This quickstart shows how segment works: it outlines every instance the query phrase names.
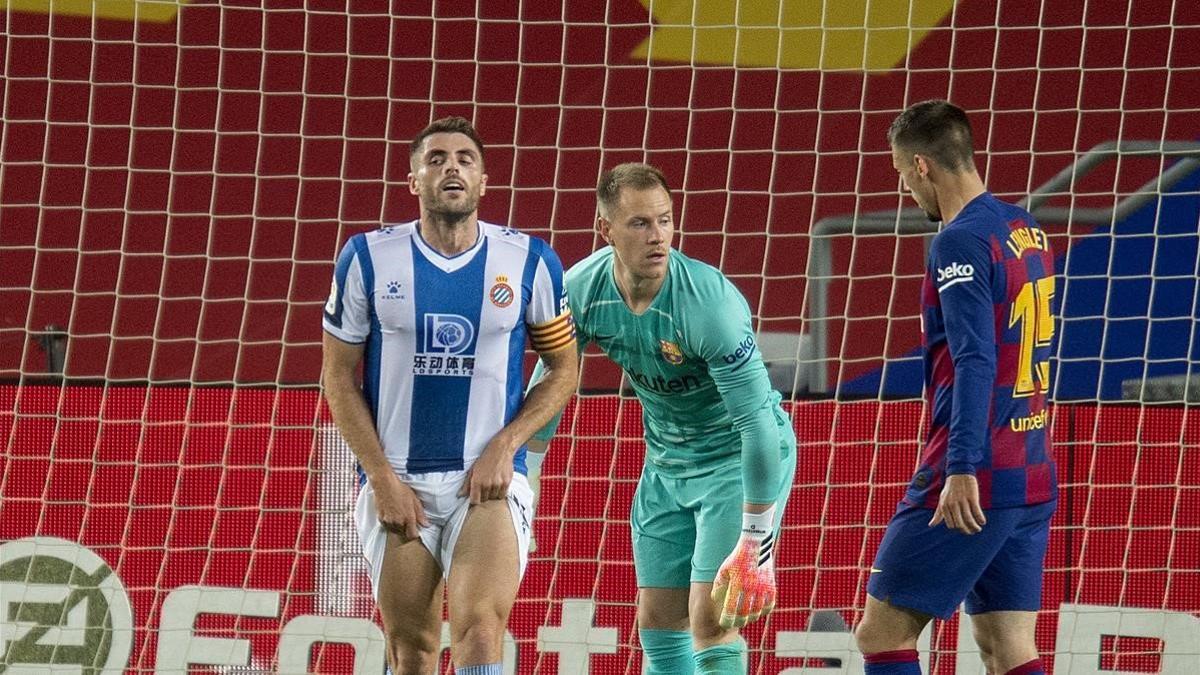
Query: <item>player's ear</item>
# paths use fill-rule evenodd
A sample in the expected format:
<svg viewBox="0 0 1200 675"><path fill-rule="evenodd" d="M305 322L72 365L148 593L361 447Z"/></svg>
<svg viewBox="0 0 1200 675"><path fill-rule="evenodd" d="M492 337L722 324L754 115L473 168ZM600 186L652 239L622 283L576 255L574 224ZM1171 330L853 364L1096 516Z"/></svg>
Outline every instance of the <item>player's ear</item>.
<svg viewBox="0 0 1200 675"><path fill-rule="evenodd" d="M486 193L487 175L486 173L482 173L480 179L480 196L482 196Z"/></svg>
<svg viewBox="0 0 1200 675"><path fill-rule="evenodd" d="M410 194L415 195L419 195L419 189L415 175L412 171L407 174L407 180Z"/></svg>
<svg viewBox="0 0 1200 675"><path fill-rule="evenodd" d="M928 159L924 155L918 154L913 154L913 160L917 175L924 179L928 178L930 173L931 165Z"/></svg>
<svg viewBox="0 0 1200 675"><path fill-rule="evenodd" d="M606 243L611 244L611 223L602 216L597 215L596 228L601 237Z"/></svg>

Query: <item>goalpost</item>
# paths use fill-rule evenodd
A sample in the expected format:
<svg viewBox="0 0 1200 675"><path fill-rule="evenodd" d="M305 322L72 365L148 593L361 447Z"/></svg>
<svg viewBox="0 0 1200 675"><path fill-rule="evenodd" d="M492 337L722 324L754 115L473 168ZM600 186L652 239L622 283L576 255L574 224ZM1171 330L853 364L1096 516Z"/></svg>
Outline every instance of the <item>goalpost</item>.
<svg viewBox="0 0 1200 675"><path fill-rule="evenodd" d="M721 268L748 298L769 372L794 422L801 456L778 550L779 607L771 617L746 629L751 673L860 670L849 629L860 616L869 562L915 464L923 425L918 296L930 226L900 192L885 138L888 124L906 104L947 96L972 116L981 174L996 195L1028 205L1050 233L1060 264L1053 428L1062 490L1048 557L1037 645L1056 672L1190 672L1200 657L1200 426L1197 410L1200 304L1200 10L1188 2L713 2L612 0L606 3L287 2L0 0L0 667L94 668L104 672L171 670L377 672L383 642L348 513L354 494L353 462L319 397L321 317L336 251L349 235L417 215L406 184L408 139L431 119L453 113L473 118L487 146L481 217L545 237L568 266L596 248L594 186L600 171L622 161L650 161L673 183L680 250ZM593 352L546 461L530 565L506 635L506 668L519 673L639 672L628 514L642 459L640 409L614 366ZM923 662L935 672L983 672L965 624L936 622L921 644Z"/></svg>

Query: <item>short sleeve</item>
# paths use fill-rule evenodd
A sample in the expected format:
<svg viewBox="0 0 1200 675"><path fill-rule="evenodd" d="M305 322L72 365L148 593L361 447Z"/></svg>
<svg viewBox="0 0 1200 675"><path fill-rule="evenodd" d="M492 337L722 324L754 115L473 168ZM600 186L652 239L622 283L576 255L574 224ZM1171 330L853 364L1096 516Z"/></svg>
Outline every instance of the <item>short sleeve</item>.
<svg viewBox="0 0 1200 675"><path fill-rule="evenodd" d="M365 279L371 268L365 235L359 234L352 237L346 242L336 262L329 296L323 310L323 327L325 331L345 342L357 344L364 342L369 332L369 300L366 288L374 285Z"/></svg>
<svg viewBox="0 0 1200 675"><path fill-rule="evenodd" d="M550 352L575 343L575 330L564 282L561 262L553 250L540 239L531 236L530 267L526 272L530 277L531 293L525 316L533 348L539 352Z"/></svg>

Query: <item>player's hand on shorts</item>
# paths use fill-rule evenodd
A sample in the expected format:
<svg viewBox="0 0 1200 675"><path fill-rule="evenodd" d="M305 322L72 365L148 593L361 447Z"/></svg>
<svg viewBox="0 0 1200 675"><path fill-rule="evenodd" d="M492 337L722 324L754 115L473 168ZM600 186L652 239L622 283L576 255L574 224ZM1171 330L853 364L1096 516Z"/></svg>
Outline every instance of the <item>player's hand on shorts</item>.
<svg viewBox="0 0 1200 675"><path fill-rule="evenodd" d="M970 535L980 532L986 523L986 518L981 507L977 480L975 476L968 474L954 474L946 477L945 483L939 497L938 505L929 524L930 528L944 522L948 528Z"/></svg>
<svg viewBox="0 0 1200 675"><path fill-rule="evenodd" d="M429 525L424 509L414 490L393 473L389 472L377 478L372 478L372 485L379 523L387 530L396 533L405 542L418 539L420 528Z"/></svg>
<svg viewBox="0 0 1200 675"><path fill-rule="evenodd" d="M507 498L509 486L513 476L513 453L507 450L507 443L498 437L488 444L480 456L468 470L459 495L469 495L470 503L474 505L490 500L502 500Z"/></svg>
<svg viewBox="0 0 1200 675"><path fill-rule="evenodd" d="M767 512L760 514L743 513L742 534L735 548L722 564L714 581L711 597L720 610L719 624L725 629L738 628L770 613L775 605L777 591L774 570L774 550L776 537L774 530L774 505Z"/></svg>

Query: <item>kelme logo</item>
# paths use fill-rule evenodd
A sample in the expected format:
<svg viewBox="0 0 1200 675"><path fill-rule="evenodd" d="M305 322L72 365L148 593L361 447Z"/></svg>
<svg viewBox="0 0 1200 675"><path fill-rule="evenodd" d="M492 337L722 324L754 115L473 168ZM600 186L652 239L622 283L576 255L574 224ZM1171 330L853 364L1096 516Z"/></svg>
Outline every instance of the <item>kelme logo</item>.
<svg viewBox="0 0 1200 675"><path fill-rule="evenodd" d="M132 610L123 584L105 561L85 547L63 539L44 537L32 537L0 544L0 651L0 672L80 672L93 675L125 672L133 640Z"/></svg>
<svg viewBox="0 0 1200 675"><path fill-rule="evenodd" d="M382 300L401 300L405 299L405 295L401 293L402 287L401 283L398 281L388 281L385 285L386 292L380 296Z"/></svg>

